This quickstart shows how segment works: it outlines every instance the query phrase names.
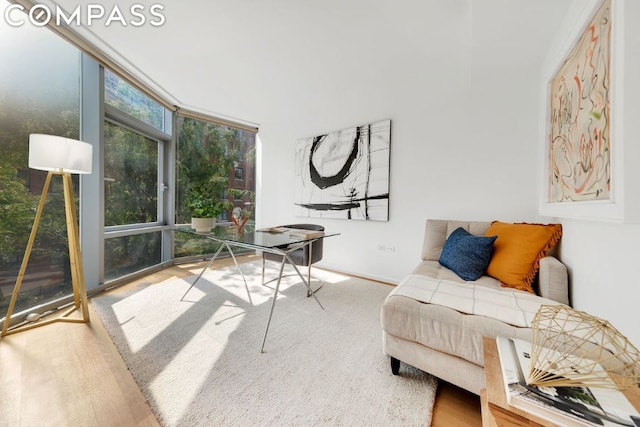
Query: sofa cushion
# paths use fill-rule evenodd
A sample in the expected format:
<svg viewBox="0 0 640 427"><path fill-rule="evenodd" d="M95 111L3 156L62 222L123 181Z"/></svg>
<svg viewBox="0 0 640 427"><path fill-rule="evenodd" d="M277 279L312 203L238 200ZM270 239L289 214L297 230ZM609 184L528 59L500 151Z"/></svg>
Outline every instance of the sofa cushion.
<svg viewBox="0 0 640 427"><path fill-rule="evenodd" d="M556 305L560 303L524 291L487 284L472 282L459 283L416 274L411 274L403 279L389 294L407 297L420 302L448 307L462 313L478 315L493 318L503 323L518 327L530 328L537 312L542 305Z"/></svg>
<svg viewBox="0 0 640 427"><path fill-rule="evenodd" d="M490 261L493 250L493 246L496 236L490 237L476 236L469 233L460 226L448 236L439 259L440 264L450 269L463 279L467 281L472 281L481 277L485 272Z"/></svg>
<svg viewBox="0 0 640 427"><path fill-rule="evenodd" d="M487 269L487 274L498 279L505 286L534 293L532 284L539 267L539 261L559 240L562 234L562 224L537 224L519 223L513 224L494 221L486 231L484 236L497 236L494 246L493 255Z"/></svg>

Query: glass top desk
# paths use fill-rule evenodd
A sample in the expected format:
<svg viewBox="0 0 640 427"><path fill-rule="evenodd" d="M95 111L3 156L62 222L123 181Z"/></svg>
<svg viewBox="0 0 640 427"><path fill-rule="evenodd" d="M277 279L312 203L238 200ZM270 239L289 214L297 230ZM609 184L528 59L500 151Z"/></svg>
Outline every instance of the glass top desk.
<svg viewBox="0 0 640 427"><path fill-rule="evenodd" d="M185 233L220 242L220 246L184 294L182 299L186 296L221 252L223 248L227 249L241 275L250 298L247 282L231 247L238 247L282 255L282 259L272 301L271 307L261 348L261 352L263 352L278 294L285 264L289 263L292 266L320 307L324 309L307 280L290 258L290 253L309 245L317 240L338 235L340 233L321 232L304 236L297 233L304 230L296 230L279 227L260 229L256 230L253 226L246 226L243 232L237 233L233 226L224 225L216 226L209 232L197 232L188 225L173 227L176 232Z"/></svg>

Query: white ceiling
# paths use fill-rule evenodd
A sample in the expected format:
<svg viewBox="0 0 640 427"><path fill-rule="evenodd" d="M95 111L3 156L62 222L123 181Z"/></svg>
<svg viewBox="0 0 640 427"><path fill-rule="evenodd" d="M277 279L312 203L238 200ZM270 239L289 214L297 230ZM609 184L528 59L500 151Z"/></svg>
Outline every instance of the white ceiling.
<svg viewBox="0 0 640 427"><path fill-rule="evenodd" d="M440 55L437 37L438 15L443 14L458 16L462 43L468 43L474 61L503 64L509 61L539 64L571 0L334 0L312 1L288 0L244 0L122 1L104 0L100 2L108 12L116 4L127 13L130 4L163 4L166 23L161 26L124 27L116 22L107 27L100 21L78 32L177 105L203 112L257 124L267 119L271 97L292 97L292 104L309 87L328 77L335 79L347 65L367 60L384 67L401 66L406 55ZM57 0L58 5L70 11L78 5L77 0ZM369 71L372 82L384 79L384 71ZM344 79L358 79L359 75L345 73Z"/></svg>

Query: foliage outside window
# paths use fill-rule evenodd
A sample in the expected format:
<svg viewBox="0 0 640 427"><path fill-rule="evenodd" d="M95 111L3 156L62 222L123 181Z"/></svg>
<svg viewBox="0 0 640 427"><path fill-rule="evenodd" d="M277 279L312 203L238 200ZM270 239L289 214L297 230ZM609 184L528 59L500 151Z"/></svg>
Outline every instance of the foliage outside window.
<svg viewBox="0 0 640 427"><path fill-rule="evenodd" d="M158 152L159 146L157 142L127 128L106 121L105 126L105 226L152 223L158 221Z"/></svg>
<svg viewBox="0 0 640 427"><path fill-rule="evenodd" d="M44 182L47 172L28 169L28 142L30 133L43 133L79 139L79 51L45 29L25 25L17 28L0 25L0 123L0 319L6 312L27 245ZM14 313L70 295L71 287L64 204L61 179L54 176L29 262ZM77 175L74 175L74 188L77 202Z"/></svg>
<svg viewBox="0 0 640 427"><path fill-rule="evenodd" d="M162 244L160 231L159 232L146 233L107 239L105 242L105 280L111 280L143 269L161 263L161 252Z"/></svg>
<svg viewBox="0 0 640 427"><path fill-rule="evenodd" d="M231 210L238 205L250 219L254 219L255 205L255 134L214 123L183 117L179 120L179 134L177 152L177 161L176 224L188 224L192 217L200 216L213 217L223 220L230 218ZM214 252L217 247L212 247L210 243L196 242L177 232L175 246L175 257ZM243 165L243 169L249 168L252 172L253 180L235 181L237 165Z"/></svg>

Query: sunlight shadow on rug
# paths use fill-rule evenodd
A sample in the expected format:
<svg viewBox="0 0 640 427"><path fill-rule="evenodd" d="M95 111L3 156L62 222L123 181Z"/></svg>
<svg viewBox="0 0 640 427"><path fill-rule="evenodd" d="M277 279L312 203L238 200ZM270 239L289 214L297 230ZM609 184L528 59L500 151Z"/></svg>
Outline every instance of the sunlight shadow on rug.
<svg viewBox="0 0 640 427"><path fill-rule="evenodd" d="M93 299L92 304L161 424L168 426L201 425L430 425L437 384L436 379L421 371L409 367L396 377L390 373L389 360L381 351L380 306L393 287L382 284L316 269L315 273L326 282L317 294L326 310L321 309L313 299L306 297L306 289L299 278L289 277L282 283L263 355L260 350L274 290L260 284L260 261L241 265L251 292L251 302L247 299L246 289L235 267L208 271L189 293L187 301L179 300L195 278L177 279L125 292L107 294Z"/></svg>

